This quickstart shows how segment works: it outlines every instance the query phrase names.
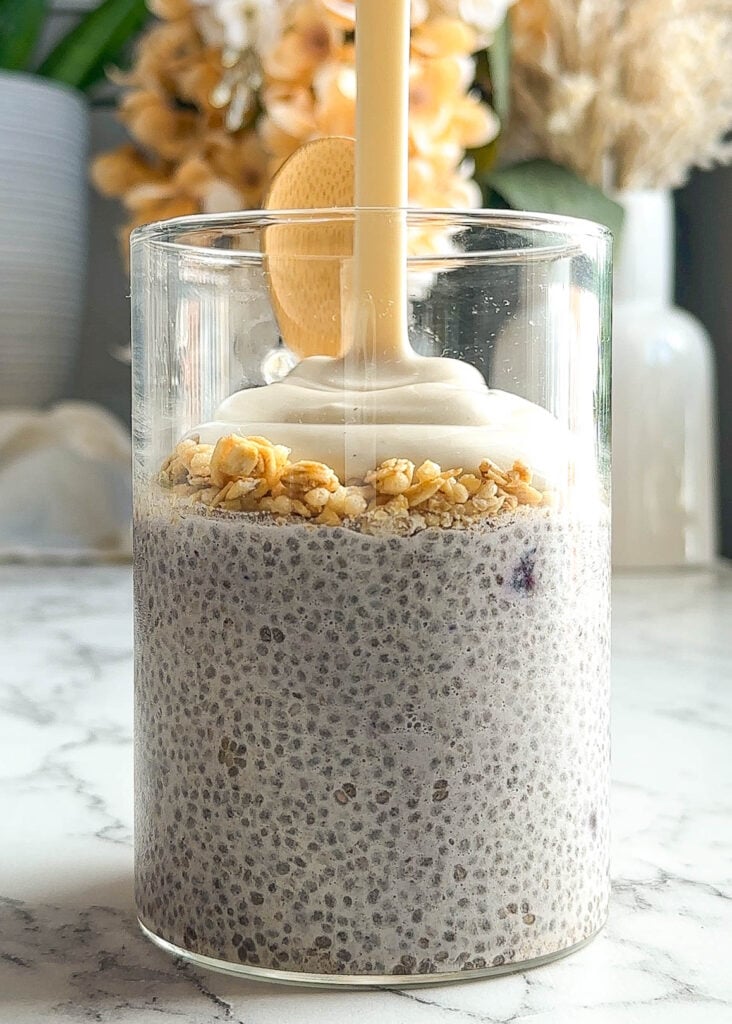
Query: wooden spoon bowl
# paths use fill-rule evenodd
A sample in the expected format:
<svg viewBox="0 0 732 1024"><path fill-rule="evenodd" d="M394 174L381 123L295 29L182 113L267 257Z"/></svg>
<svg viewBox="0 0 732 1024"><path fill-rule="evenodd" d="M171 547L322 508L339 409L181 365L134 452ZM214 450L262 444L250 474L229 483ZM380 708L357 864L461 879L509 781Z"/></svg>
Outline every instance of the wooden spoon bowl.
<svg viewBox="0 0 732 1024"><path fill-rule="evenodd" d="M346 217L339 219L282 222L265 228L263 244L270 296L282 336L287 346L300 358L321 355L337 357L343 354L345 343L343 335L343 265L353 257L353 220ZM313 140L297 150L283 165L274 178L264 203L266 210L336 209L354 206L355 141L344 136Z"/></svg>

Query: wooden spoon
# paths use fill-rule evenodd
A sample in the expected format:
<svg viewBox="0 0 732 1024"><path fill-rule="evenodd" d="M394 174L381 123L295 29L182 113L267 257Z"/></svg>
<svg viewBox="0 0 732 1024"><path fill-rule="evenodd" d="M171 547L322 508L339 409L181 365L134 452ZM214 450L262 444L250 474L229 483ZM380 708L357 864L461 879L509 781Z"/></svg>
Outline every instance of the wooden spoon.
<svg viewBox="0 0 732 1024"><path fill-rule="evenodd" d="M353 221L349 216L343 219L299 221L272 225L265 229L263 245L270 295L281 333L287 346L301 358L314 355L341 356L345 348L342 325L342 269L344 260L353 256ZM274 178L264 203L266 210L334 209L354 206L355 141L344 137L330 137L310 142L298 149L283 165Z"/></svg>

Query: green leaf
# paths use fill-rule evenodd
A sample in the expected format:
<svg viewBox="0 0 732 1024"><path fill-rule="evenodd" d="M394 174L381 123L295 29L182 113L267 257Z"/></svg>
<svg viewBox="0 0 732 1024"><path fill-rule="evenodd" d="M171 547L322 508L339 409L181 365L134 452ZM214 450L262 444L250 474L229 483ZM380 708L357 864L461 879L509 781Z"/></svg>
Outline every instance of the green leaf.
<svg viewBox="0 0 732 1024"><path fill-rule="evenodd" d="M82 90L86 90L102 78L108 65L118 57L129 40L143 25L148 15L145 0L105 0L102 4L85 16L82 20L54 49L39 68L39 74Z"/></svg>
<svg viewBox="0 0 732 1024"><path fill-rule="evenodd" d="M511 209L509 203L497 192L489 186L483 186L483 204L486 209Z"/></svg>
<svg viewBox="0 0 732 1024"><path fill-rule="evenodd" d="M507 15L495 35L492 43L487 51L491 88L491 99L492 105L502 125L506 125L510 112L510 97L511 41L510 19Z"/></svg>
<svg viewBox="0 0 732 1024"><path fill-rule="evenodd" d="M47 0L0 0L0 69L23 71L28 69L28 63L36 47L46 14Z"/></svg>
<svg viewBox="0 0 732 1024"><path fill-rule="evenodd" d="M570 170L545 159L535 159L516 165L494 169L479 178L486 205L490 205L491 192L497 193L512 209L574 216L598 222L609 228L617 240L621 232L623 217L623 208L599 189L579 177Z"/></svg>

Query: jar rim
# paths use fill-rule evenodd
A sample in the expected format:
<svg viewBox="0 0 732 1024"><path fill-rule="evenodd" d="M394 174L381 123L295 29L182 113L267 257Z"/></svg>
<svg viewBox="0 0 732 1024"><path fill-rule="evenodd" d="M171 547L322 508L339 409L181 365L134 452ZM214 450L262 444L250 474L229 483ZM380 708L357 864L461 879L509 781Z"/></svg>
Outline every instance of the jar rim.
<svg viewBox="0 0 732 1024"><path fill-rule="evenodd" d="M431 266L483 263L520 263L568 258L581 254L586 243L594 241L610 247L613 235L608 228L592 220L556 214L497 209L462 210L439 208L338 207L268 211L260 209L228 213L196 214L153 222L136 228L132 233L130 243L132 249L142 246L165 250L171 254L225 264L243 262L262 261L264 253L258 248L232 249L224 245L204 244L192 240L197 232L220 232L222 240L237 232L294 224L332 224L355 219L360 212L386 215L405 214L408 227L433 227L453 234L461 230L493 229L504 233L507 240L519 238L521 231L529 235L528 244L491 247L482 246L458 251L453 249L407 256L409 268L427 269ZM301 254L302 259L334 259L328 254Z"/></svg>

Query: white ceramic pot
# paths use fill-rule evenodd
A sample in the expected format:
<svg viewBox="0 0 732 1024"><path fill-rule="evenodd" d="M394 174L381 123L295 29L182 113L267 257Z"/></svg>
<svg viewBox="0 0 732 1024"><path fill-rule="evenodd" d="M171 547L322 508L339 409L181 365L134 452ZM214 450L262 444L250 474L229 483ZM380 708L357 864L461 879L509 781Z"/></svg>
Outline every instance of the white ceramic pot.
<svg viewBox="0 0 732 1024"><path fill-rule="evenodd" d="M717 508L713 352L709 337L695 318L672 304L673 253L673 205L667 191L637 191L618 194L626 215L621 244L615 255L615 290L613 344L613 471L613 563L616 568L669 567L710 564L717 550Z"/></svg>
<svg viewBox="0 0 732 1024"><path fill-rule="evenodd" d="M17 406L40 407L61 397L70 379L80 334L86 271L86 167L88 140L88 117L85 99L72 89L25 74L0 71L0 407Z"/></svg>

